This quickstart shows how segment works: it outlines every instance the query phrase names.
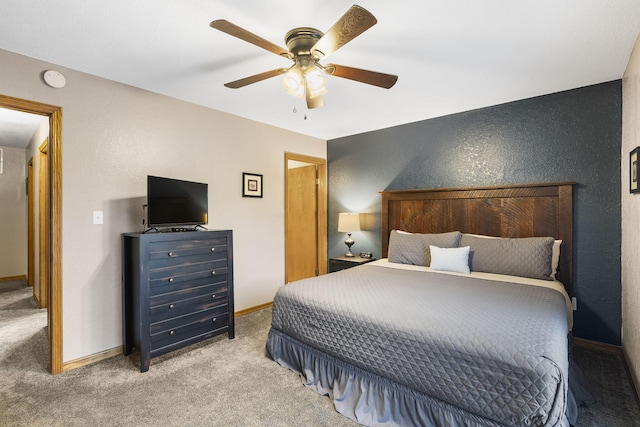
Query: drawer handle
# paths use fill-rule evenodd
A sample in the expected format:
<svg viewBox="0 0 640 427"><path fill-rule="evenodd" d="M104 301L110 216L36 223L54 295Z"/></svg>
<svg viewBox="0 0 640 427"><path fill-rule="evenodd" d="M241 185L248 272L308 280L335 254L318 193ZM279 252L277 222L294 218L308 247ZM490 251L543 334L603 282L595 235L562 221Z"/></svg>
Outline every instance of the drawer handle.
<svg viewBox="0 0 640 427"><path fill-rule="evenodd" d="M174 333L174 330L171 330L170 333L170 335L174 335L175 331Z"/></svg>
<svg viewBox="0 0 640 427"><path fill-rule="evenodd" d="M213 319L212 317L212 322L214 322L218 319L214 317Z"/></svg>
<svg viewBox="0 0 640 427"><path fill-rule="evenodd" d="M215 275L216 273L217 272L213 271L212 270L211 275Z"/></svg>
<svg viewBox="0 0 640 427"><path fill-rule="evenodd" d="M174 281L174 278L172 277L167 280L170 282L170 283Z"/></svg>
<svg viewBox="0 0 640 427"><path fill-rule="evenodd" d="M174 304L170 304L169 307L169 309L173 309L174 308Z"/></svg>
<svg viewBox="0 0 640 427"><path fill-rule="evenodd" d="M214 298L215 300L216 296L215 293L214 295L213 293L212 298Z"/></svg>
<svg viewBox="0 0 640 427"><path fill-rule="evenodd" d="M212 247L211 250L211 252L215 252L215 247Z"/></svg>
<svg viewBox="0 0 640 427"><path fill-rule="evenodd" d="M173 256L173 252L169 252L168 255L169 257Z"/></svg>

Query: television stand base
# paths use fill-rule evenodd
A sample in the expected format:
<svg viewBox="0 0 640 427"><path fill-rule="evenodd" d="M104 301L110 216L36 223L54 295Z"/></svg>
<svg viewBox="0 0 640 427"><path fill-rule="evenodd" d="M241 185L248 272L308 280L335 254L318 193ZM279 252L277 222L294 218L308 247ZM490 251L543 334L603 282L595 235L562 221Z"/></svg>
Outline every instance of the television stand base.
<svg viewBox="0 0 640 427"><path fill-rule="evenodd" d="M179 227L175 227L168 229L168 231L175 232L182 232L197 231L197 228Z"/></svg>

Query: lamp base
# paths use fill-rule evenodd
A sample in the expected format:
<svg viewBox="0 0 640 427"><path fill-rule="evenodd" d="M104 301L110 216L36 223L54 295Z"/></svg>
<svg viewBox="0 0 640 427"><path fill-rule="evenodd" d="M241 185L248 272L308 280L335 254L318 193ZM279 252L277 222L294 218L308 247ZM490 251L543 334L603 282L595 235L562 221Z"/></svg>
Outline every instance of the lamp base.
<svg viewBox="0 0 640 427"><path fill-rule="evenodd" d="M351 239L351 235L349 232L348 237L344 242L348 249L347 253L344 255L347 257L352 257L356 256L351 252L351 246L355 243L353 239Z"/></svg>

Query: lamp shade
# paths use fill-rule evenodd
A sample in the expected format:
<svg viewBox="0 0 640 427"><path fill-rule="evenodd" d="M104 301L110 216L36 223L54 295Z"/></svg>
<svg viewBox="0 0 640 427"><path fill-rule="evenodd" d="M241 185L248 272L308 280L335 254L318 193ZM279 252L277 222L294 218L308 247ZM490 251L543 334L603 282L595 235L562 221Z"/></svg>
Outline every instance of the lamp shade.
<svg viewBox="0 0 640 427"><path fill-rule="evenodd" d="M338 223L338 231L341 232L352 233L350 232L360 231L360 219L358 213L340 213Z"/></svg>

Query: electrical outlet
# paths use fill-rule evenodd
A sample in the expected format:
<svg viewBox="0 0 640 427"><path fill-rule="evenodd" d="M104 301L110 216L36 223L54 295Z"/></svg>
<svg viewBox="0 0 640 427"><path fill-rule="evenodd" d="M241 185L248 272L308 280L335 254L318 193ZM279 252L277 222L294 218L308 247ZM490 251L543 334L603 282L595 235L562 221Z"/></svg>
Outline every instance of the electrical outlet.
<svg viewBox="0 0 640 427"><path fill-rule="evenodd" d="M577 299L576 297L572 297L571 302L572 300L572 305L573 311L577 311Z"/></svg>
<svg viewBox="0 0 640 427"><path fill-rule="evenodd" d="M93 211L93 224L103 224L103 211Z"/></svg>

